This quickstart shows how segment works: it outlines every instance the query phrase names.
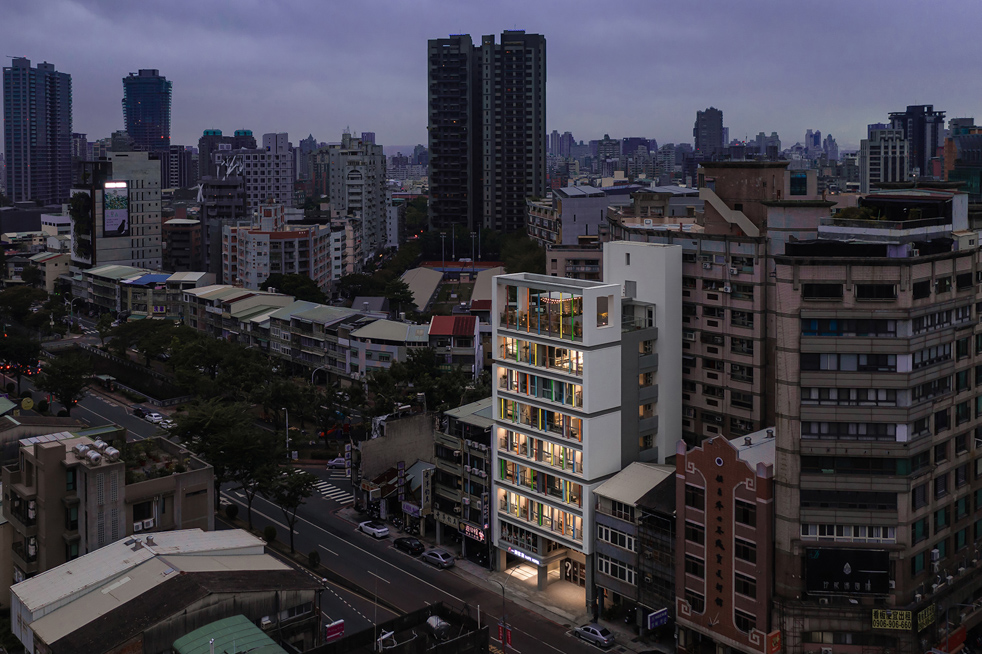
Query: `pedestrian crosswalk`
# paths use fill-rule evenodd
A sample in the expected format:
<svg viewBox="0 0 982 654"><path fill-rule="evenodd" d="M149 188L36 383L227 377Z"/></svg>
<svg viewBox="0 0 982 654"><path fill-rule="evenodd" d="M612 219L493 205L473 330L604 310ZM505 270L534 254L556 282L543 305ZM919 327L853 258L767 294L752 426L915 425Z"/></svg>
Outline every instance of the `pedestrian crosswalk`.
<svg viewBox="0 0 982 654"><path fill-rule="evenodd" d="M96 335L98 334L98 330L94 329L84 329L83 332L86 335Z"/></svg>
<svg viewBox="0 0 982 654"><path fill-rule="evenodd" d="M353 503L354 499L353 495L349 492L343 490L325 481L320 480L315 485L322 495L341 504Z"/></svg>

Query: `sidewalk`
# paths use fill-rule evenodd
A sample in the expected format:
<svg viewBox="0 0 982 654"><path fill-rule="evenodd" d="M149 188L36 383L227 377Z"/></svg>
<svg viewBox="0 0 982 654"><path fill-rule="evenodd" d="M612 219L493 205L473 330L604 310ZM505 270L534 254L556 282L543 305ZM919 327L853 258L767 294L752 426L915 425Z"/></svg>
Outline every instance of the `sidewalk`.
<svg viewBox="0 0 982 654"><path fill-rule="evenodd" d="M538 591L536 584L536 571L533 566L522 564L515 566L504 572L491 571L463 558L457 558L454 566L450 571L497 594L501 592L501 585L505 588L506 597L526 610L534 612L558 624L572 628L592 621L592 615L584 605L582 590L568 583L550 583L545 591ZM656 642L652 639L641 640L629 626L619 621L610 622L601 620L601 624L615 634L617 647L635 653L654 651L673 654L675 650L674 641L669 643ZM354 508L349 506L336 510L336 515L357 525L362 519ZM434 540L428 533L426 537L419 537L428 547L436 547ZM550 576L558 580L558 570ZM393 531L394 537L399 535Z"/></svg>

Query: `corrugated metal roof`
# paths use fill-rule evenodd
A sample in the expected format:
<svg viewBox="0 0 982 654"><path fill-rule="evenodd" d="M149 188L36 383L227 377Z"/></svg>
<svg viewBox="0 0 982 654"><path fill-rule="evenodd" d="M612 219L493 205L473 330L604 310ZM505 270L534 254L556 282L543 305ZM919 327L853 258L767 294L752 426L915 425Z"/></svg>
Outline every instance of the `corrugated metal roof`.
<svg viewBox="0 0 982 654"><path fill-rule="evenodd" d="M357 339L369 339L404 342L409 340L410 325L401 322L379 319L355 330L350 334Z"/></svg>
<svg viewBox="0 0 982 654"><path fill-rule="evenodd" d="M642 462L634 462L593 490L595 494L633 506L645 495L668 477L675 474L675 466L654 464Z"/></svg>
<svg viewBox="0 0 982 654"><path fill-rule="evenodd" d="M476 332L477 318L474 316L434 316L431 320L429 331L429 336L473 336Z"/></svg>
<svg viewBox="0 0 982 654"><path fill-rule="evenodd" d="M492 412L492 406L493 398L485 398L444 412L445 415L453 417L465 423L483 428L489 427L493 425Z"/></svg>
<svg viewBox="0 0 982 654"><path fill-rule="evenodd" d="M179 654L208 654L212 651L218 652L231 651L248 652L256 654L271 654L285 652L259 628L243 615L238 615L213 622L189 633L173 642L172 648ZM214 645L214 651L210 648Z"/></svg>
<svg viewBox="0 0 982 654"><path fill-rule="evenodd" d="M434 295L443 278L443 274L438 271L427 268L417 268L406 271L401 278L408 286L413 296L417 310L423 310Z"/></svg>
<svg viewBox="0 0 982 654"><path fill-rule="evenodd" d="M494 276L505 274L505 268L500 266L480 271L477 275L471 296L471 302L480 301L492 301L494 280Z"/></svg>

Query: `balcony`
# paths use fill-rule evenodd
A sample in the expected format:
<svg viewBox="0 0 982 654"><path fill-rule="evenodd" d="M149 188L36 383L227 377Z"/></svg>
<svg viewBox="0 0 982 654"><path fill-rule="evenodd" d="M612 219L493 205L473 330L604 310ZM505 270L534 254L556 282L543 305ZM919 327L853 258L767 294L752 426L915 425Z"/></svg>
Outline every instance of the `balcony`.
<svg viewBox="0 0 982 654"><path fill-rule="evenodd" d="M507 311L500 314L500 326L503 328L555 337L573 341L582 341L582 315L570 316L554 316L514 311Z"/></svg>
<svg viewBox="0 0 982 654"><path fill-rule="evenodd" d="M31 549L33 553L28 548L25 541L17 542L12 545L12 560L15 566L19 568L27 575L31 575L39 571L36 543Z"/></svg>

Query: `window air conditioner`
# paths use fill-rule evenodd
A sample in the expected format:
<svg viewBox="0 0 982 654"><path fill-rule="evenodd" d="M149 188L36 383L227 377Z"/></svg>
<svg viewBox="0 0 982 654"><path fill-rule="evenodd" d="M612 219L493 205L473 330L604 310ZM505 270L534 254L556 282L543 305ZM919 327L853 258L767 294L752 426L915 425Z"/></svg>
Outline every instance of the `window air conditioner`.
<svg viewBox="0 0 982 654"><path fill-rule="evenodd" d="M822 647L821 650L821 654L832 654L833 650L833 648L829 647Z"/></svg>
<svg viewBox="0 0 982 654"><path fill-rule="evenodd" d="M733 267L732 266L729 270L730 275L737 275L740 273L740 269Z"/></svg>
<svg viewBox="0 0 982 654"><path fill-rule="evenodd" d="M819 601L820 605L828 605L829 603L829 599L827 598L820 598Z"/></svg>
<svg viewBox="0 0 982 654"><path fill-rule="evenodd" d="M143 520L143 529L145 530L152 529L154 526L154 521L153 519Z"/></svg>
<svg viewBox="0 0 982 654"><path fill-rule="evenodd" d="M727 294L731 293L732 288L728 285L722 287L722 292Z"/></svg>
<svg viewBox="0 0 982 654"><path fill-rule="evenodd" d="M142 531L142 522L135 522L133 525L133 533L137 533Z"/></svg>
<svg viewBox="0 0 982 654"><path fill-rule="evenodd" d="M705 261L702 265L703 269L712 269L712 263L706 262Z"/></svg>

